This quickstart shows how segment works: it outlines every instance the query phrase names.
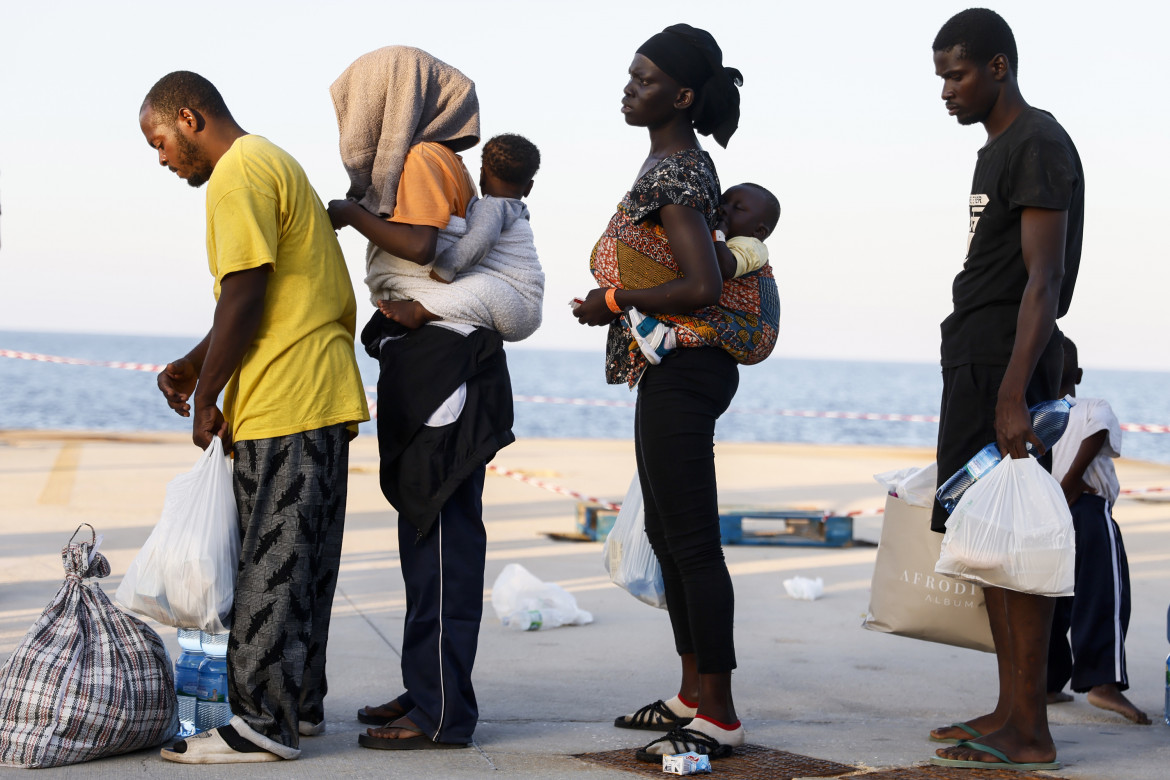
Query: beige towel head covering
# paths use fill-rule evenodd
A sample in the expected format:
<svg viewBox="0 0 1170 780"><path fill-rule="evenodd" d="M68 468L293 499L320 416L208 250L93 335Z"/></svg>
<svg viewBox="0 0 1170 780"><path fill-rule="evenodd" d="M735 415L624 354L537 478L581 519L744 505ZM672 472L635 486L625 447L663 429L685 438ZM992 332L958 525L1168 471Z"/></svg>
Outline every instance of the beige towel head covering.
<svg viewBox="0 0 1170 780"><path fill-rule="evenodd" d="M417 48L390 45L364 55L351 64L329 88L339 124L341 158L352 182L346 195L373 213L388 217L393 213L399 182L408 150L420 142L442 142L457 152L473 147L479 140L479 108L474 83L460 71Z"/></svg>

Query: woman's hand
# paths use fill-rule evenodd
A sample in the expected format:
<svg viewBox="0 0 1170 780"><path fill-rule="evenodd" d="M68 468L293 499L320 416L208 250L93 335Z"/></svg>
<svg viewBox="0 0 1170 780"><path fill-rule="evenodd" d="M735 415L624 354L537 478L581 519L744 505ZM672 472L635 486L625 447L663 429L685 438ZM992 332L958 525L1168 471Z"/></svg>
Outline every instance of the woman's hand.
<svg viewBox="0 0 1170 780"><path fill-rule="evenodd" d="M610 310L605 300L606 290L601 287L590 291L582 302L573 308L572 312L581 324L593 326L606 325L616 320L619 315Z"/></svg>

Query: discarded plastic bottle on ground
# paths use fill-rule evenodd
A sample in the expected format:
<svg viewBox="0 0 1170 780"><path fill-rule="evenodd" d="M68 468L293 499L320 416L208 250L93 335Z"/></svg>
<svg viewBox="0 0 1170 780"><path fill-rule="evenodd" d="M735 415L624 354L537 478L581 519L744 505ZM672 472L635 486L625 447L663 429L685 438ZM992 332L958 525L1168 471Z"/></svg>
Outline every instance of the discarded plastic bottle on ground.
<svg viewBox="0 0 1170 780"><path fill-rule="evenodd" d="M205 657L200 645L200 630L178 629L178 641L182 651L175 662L175 681L178 704L179 731L176 736L180 738L190 736L196 732L196 715L199 667Z"/></svg>
<svg viewBox="0 0 1170 780"><path fill-rule="evenodd" d="M505 626L518 631L533 631L558 627L563 625L567 622L560 610L550 609L544 610L518 610L508 615L503 622Z"/></svg>
<svg viewBox="0 0 1170 780"><path fill-rule="evenodd" d="M198 675L198 695L196 721L197 731L204 731L225 725L231 720L232 715L227 696L227 669L226 654L228 633L208 634L204 631L201 635L201 644L205 657L200 665Z"/></svg>
<svg viewBox="0 0 1170 780"><path fill-rule="evenodd" d="M951 513L966 490L1000 462L1001 458L996 442L992 442L982 449L938 489L936 496L947 512ZM1063 434L1069 420L1069 411L1076 402L1070 395L1061 399L1042 402L1030 408L1032 428L1039 439L1044 443L1046 450L1050 450Z"/></svg>

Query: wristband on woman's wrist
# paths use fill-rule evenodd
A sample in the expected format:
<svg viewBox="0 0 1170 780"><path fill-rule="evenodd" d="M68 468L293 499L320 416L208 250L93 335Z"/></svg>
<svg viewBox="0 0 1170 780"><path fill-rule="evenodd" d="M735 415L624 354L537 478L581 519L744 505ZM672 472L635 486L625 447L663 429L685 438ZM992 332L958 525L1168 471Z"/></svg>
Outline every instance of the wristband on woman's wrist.
<svg viewBox="0 0 1170 780"><path fill-rule="evenodd" d="M616 301L616 288L608 288L605 293L605 301L610 311L616 314L621 314L623 310Z"/></svg>
<svg viewBox="0 0 1170 780"><path fill-rule="evenodd" d="M726 243L726 238L724 232L720 230L714 230L712 233L713 241L717 243Z"/></svg>

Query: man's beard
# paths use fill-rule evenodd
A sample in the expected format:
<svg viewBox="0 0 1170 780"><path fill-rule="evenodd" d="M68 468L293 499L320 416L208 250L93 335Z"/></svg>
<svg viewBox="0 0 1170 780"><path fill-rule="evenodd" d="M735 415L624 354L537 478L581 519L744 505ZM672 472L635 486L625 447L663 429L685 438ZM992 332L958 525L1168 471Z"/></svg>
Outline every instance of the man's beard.
<svg viewBox="0 0 1170 780"><path fill-rule="evenodd" d="M214 167L196 144L189 140L180 133L176 133L176 141L178 149L179 161L183 166L190 166L193 172L185 179L191 187L199 188L208 181L212 173Z"/></svg>

